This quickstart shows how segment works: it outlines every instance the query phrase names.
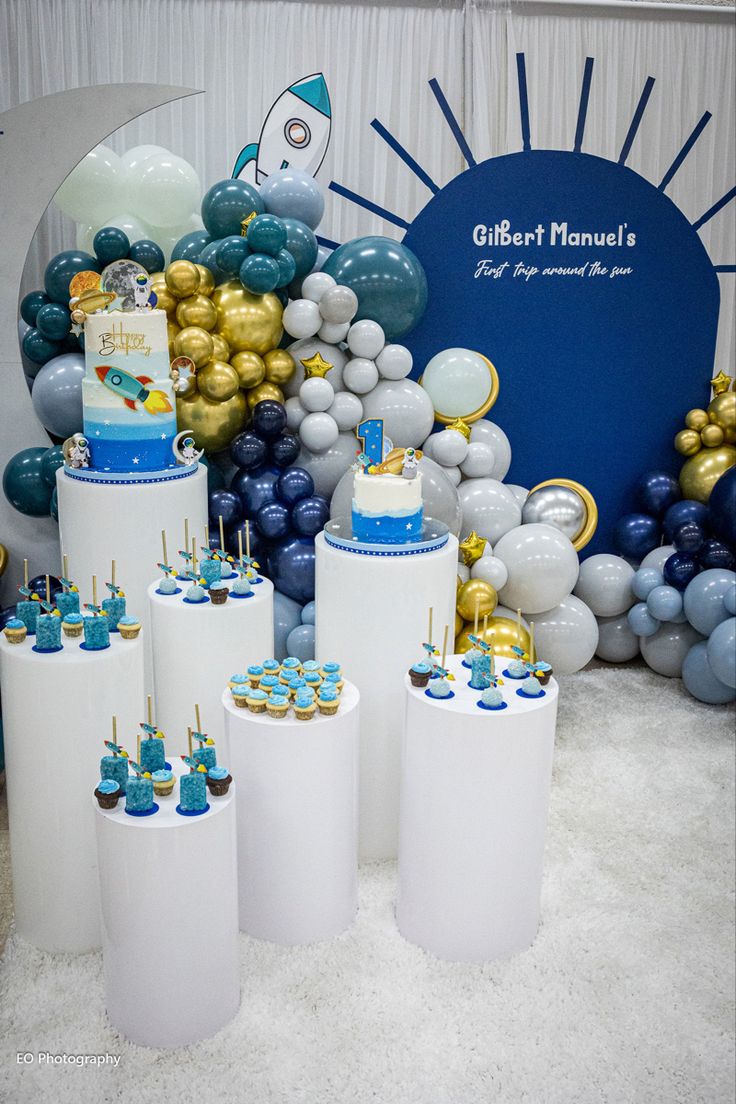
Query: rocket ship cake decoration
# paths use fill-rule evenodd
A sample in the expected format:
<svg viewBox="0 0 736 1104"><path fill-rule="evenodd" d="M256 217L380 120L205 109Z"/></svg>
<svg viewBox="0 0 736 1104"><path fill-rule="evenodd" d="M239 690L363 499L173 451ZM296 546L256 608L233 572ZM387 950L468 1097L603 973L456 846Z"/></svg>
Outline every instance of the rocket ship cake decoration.
<svg viewBox="0 0 736 1104"><path fill-rule="evenodd" d="M302 78L284 90L271 106L262 127L258 143L247 144L239 153L233 168L232 178L241 178L250 184L259 185L272 173L291 166L314 176L323 162L330 139L331 125L331 107L329 93L323 74L319 71Z"/></svg>

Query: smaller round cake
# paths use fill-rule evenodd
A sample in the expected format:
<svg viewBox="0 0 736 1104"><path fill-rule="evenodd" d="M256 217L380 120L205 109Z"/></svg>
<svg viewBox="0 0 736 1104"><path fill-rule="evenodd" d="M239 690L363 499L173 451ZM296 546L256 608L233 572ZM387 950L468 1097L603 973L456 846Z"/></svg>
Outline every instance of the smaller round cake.
<svg viewBox="0 0 736 1104"><path fill-rule="evenodd" d="M412 479L388 473L372 474L356 471L352 504L352 526L353 536L362 543L382 544L401 544L420 539L423 522L422 481L420 472Z"/></svg>

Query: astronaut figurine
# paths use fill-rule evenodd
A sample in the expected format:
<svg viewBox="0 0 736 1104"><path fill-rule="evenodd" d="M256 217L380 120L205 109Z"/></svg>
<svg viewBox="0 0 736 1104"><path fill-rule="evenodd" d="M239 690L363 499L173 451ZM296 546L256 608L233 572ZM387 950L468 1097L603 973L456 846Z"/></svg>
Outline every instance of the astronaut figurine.
<svg viewBox="0 0 736 1104"><path fill-rule="evenodd" d="M404 454L401 473L403 478L411 480L415 478L418 471L418 462L415 449L410 447L404 450Z"/></svg>
<svg viewBox="0 0 736 1104"><path fill-rule="evenodd" d="M182 443L181 452L182 458L186 464L196 463L202 454L201 449L199 452L195 447L194 438L188 436L183 439Z"/></svg>
<svg viewBox="0 0 736 1104"><path fill-rule="evenodd" d="M141 272L134 277L133 284L134 305L137 311L151 310L149 302L151 295L152 282L149 274Z"/></svg>
<svg viewBox="0 0 736 1104"><path fill-rule="evenodd" d="M72 439L72 444L69 450L68 456L71 467L78 469L89 468L91 456L87 438L80 434L76 434Z"/></svg>

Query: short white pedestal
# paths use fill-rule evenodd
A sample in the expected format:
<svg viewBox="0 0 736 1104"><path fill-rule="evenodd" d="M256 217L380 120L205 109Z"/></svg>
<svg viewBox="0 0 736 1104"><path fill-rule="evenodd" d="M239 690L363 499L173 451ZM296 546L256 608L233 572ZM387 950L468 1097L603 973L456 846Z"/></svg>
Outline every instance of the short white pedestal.
<svg viewBox="0 0 736 1104"><path fill-rule="evenodd" d="M208 519L206 469L201 464L193 475L152 484L100 484L83 482L70 477L61 468L57 473L59 527L62 552L68 556L70 575L79 587L84 601L92 601L91 582L93 573L99 578L101 596L105 595L104 581L109 580L112 560L116 560L116 578L126 595L128 612L139 618L145 633L145 671L146 693L153 693L152 647L148 619L147 587L157 575L157 564L162 558L161 530L165 528L171 563L179 565L176 550L183 546L185 517L189 519L189 532L202 542Z"/></svg>
<svg viewBox="0 0 736 1104"><path fill-rule="evenodd" d="M449 625L450 640L454 629L458 541L453 535L441 550L411 556L374 556L347 552L328 545L323 534L316 537L316 655L326 660L336 660L358 687L361 697L360 804L360 854L365 859L391 859L397 855L400 746L404 710L403 675L422 655L421 643L427 639L429 607L433 607L435 636L441 642L445 624Z"/></svg>
<svg viewBox="0 0 736 1104"><path fill-rule="evenodd" d="M227 690L223 695L231 758L230 770L239 787L238 822L239 909L241 930L257 937L288 945L316 942L336 936L351 924L357 912L357 790L359 694L353 685L345 681L338 713L333 718L316 714L309 722L292 718L276 719L235 707Z"/></svg>
<svg viewBox="0 0 736 1104"><path fill-rule="evenodd" d="M44 951L84 953L100 946L99 898L94 823L89 799L98 782L100 758L107 753L103 741L112 737L111 717L117 715L119 739L134 756L135 748L130 742L145 715L143 687L143 639L126 641L113 633L109 649L91 652L80 649L79 642L66 639L62 653L40 654L32 652L33 637L16 646L0 639L0 656L10 838L16 930L21 937Z"/></svg>
<svg viewBox="0 0 736 1104"><path fill-rule="evenodd" d="M106 1005L111 1024L133 1043L155 1047L175 1047L188 1045L216 1034L236 1013L240 1003L237 907L237 883L234 784L223 798L208 795L209 811L193 818L177 814L178 783L169 797L154 797L160 811L149 817L136 818L126 813L122 797L115 810L102 811L94 800L99 861Z"/></svg>
<svg viewBox="0 0 736 1104"><path fill-rule="evenodd" d="M439 703L406 681L406 725L402 754L398 900L397 921L403 937L442 958L459 961L478 961L506 957L529 948L538 929L545 832L550 787L558 693L556 681L550 680L541 699L522 699L516 694L521 683L508 679L501 689L508 707L498 712L478 708L479 692L467 689L470 672L461 666L461 655L447 662L455 677L455 699Z"/></svg>
<svg viewBox="0 0 736 1104"><path fill-rule="evenodd" d="M147 588L154 648L155 721L165 734L167 751L176 754L187 754L187 727L195 725L195 703L199 704L203 728L215 741L219 762L230 768L230 762L221 701L223 689L233 674L246 671L247 667L272 656L274 645L273 616L273 583L265 579L252 587L252 598L228 598L224 605L216 606L211 603L191 604L183 601L190 584L184 582L180 593L173 595L157 594L158 581Z"/></svg>

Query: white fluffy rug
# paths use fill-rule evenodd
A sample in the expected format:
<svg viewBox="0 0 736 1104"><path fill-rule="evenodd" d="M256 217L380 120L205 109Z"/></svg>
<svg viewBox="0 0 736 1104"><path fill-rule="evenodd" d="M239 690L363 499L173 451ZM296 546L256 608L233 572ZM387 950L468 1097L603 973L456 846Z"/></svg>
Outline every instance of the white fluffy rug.
<svg viewBox="0 0 736 1104"><path fill-rule="evenodd" d="M287 949L241 937L242 1008L234 1021L214 1039L176 1053L129 1046L108 1027L103 1004L100 955L51 957L11 938L3 967L3 1047L0 1098L16 1104L81 1104L116 1101L126 1104L271 1104L600 1104L721 1104L733 1099L733 715L729 709L703 706L687 696L680 685L646 671L610 669L563 678L541 927L533 948L515 959L482 967L442 963L403 941L393 924L394 865L373 865L362 870L359 918L341 939L304 949ZM18 1066L15 1051L121 1054L118 1069ZM174 962L150 981L160 985ZM205 938L192 954L207 952Z"/></svg>

